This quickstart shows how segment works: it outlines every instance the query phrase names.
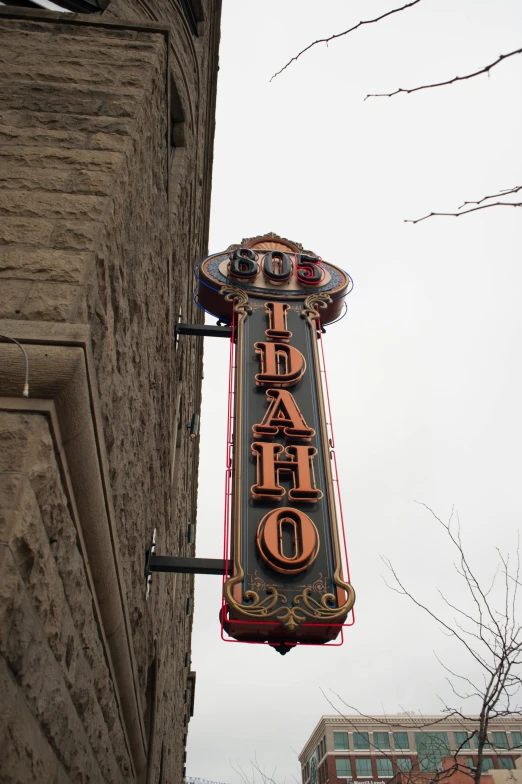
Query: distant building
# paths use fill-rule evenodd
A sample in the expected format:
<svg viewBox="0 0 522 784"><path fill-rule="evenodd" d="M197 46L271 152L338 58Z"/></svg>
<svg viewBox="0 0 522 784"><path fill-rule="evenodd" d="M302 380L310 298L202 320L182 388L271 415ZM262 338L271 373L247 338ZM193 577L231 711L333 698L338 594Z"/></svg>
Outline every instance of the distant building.
<svg viewBox="0 0 522 784"><path fill-rule="evenodd" d="M455 756L445 757L436 773L428 771L409 772L399 773L394 780L394 784L433 784L434 780L439 784L473 784L470 776L474 776L474 770L469 767L465 758L458 754ZM522 784L522 770L520 766L522 758L516 761L517 769L491 768L480 776L480 784Z"/></svg>
<svg viewBox="0 0 522 784"><path fill-rule="evenodd" d="M344 780L364 781L371 784L396 777L402 773L419 774L441 770L445 759L456 754L460 767L472 769L477 765L477 753L474 732L476 725L472 722L467 723L455 718L447 719L442 716L400 714L384 716L322 716L299 756L301 764L303 784L343 784ZM488 746L484 751L482 773L497 769L512 770L522 753L522 718L490 720Z"/></svg>

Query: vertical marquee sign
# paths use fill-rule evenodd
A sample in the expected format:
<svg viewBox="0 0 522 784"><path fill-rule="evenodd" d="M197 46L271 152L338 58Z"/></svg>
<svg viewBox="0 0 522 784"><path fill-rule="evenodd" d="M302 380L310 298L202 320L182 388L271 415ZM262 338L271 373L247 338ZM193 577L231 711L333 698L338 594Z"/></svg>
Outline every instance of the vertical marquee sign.
<svg viewBox="0 0 522 784"><path fill-rule="evenodd" d="M352 587L344 576L333 483L331 445L328 434L318 347L318 326L337 320L352 282L347 274L294 243L272 235L251 239L204 260L198 267L199 304L223 321L234 324L235 358L235 378L233 418L229 573L224 583L224 628L230 636L241 641L266 641L280 646L283 653L294 643L322 644L336 638L356 598Z"/></svg>

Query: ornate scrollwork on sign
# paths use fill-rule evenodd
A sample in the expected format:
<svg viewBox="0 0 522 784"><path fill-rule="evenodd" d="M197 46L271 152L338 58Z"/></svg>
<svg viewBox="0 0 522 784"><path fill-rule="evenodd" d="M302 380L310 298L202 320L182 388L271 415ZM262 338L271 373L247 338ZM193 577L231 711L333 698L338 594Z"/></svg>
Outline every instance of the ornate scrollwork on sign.
<svg viewBox="0 0 522 784"><path fill-rule="evenodd" d="M293 631L308 618L317 621L329 621L333 622L346 616L353 606L355 601L355 592L351 585L340 580L336 580L337 584L347 592L347 601L342 605L337 607L331 606L336 600L334 594L328 593L323 595L319 602L310 595L312 590L309 586L299 595L294 598L291 606L286 605L287 599L285 595L279 593L275 586L266 587L268 595L261 601L258 592L251 590L245 591L243 595L244 599L251 600L251 604L239 604L232 595L233 584L241 582L245 573L240 569L237 575L225 584L225 598L234 610L248 617L260 619L265 619L272 617L291 631Z"/></svg>
<svg viewBox="0 0 522 784"><path fill-rule="evenodd" d="M271 616L279 612L280 608L275 606L287 601L285 596L279 593L275 586L267 586L266 590L268 595L261 601L257 591L252 590L248 590L243 593L243 598L251 603L245 605L237 602L233 595L233 591L234 585L241 583L244 577L244 571L241 565L237 564L237 574L226 582L224 586L224 593L227 603L237 611L251 618L265 618Z"/></svg>
<svg viewBox="0 0 522 784"><path fill-rule="evenodd" d="M254 591L265 590L269 587L284 587L280 584L275 583L272 581L268 582L263 579L258 574L256 569L253 574L254 575L249 575L250 579L249 584L249 588Z"/></svg>
<svg viewBox="0 0 522 784"><path fill-rule="evenodd" d="M300 585L296 587L301 588L308 588L313 591L317 593L322 594L326 593L327 589L326 584L326 580L320 572L318 579L317 578L314 582L307 585Z"/></svg>
<svg viewBox="0 0 522 784"><path fill-rule="evenodd" d="M306 319L311 326L315 320L320 319L320 315L316 309L317 305L320 309L325 309L329 303L332 303L332 298L327 293L313 293L306 297L303 308L301 312L301 317Z"/></svg>
<svg viewBox="0 0 522 784"><path fill-rule="evenodd" d="M233 308L234 312L238 313L244 316L252 312L252 307L248 302L248 294L243 290L237 287L230 285L225 285L221 287L220 292L224 297L226 301L235 303Z"/></svg>

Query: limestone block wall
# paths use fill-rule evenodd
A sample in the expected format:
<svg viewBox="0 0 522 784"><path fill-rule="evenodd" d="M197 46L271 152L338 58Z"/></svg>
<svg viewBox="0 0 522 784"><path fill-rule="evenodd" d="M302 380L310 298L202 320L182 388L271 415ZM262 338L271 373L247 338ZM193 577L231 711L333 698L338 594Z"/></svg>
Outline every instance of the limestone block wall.
<svg viewBox="0 0 522 784"><path fill-rule="evenodd" d="M185 337L174 346L175 320L202 321L192 301L192 267L206 253L219 29L219 2L206 1L200 37L191 35L177 5L158 1L152 9L138 2L112 3L103 15L95 17L0 7L0 332L34 345L39 331L74 346L70 325L85 325L92 359L92 384L102 424L101 461L106 454L108 485L115 525L113 543L131 632L140 726L128 728L109 666L105 631L94 609L97 599L86 575L97 566L88 562L67 522L67 505L43 416L0 411L0 509L5 506L0 546L6 577L0 592L1 676L10 699L1 727L9 747L9 781L178 782L183 776L184 750L190 708L187 685L190 669L193 581L188 575L156 575L149 602L145 602L144 550L155 527L159 552L189 555L188 524L196 522L198 439L192 439L185 425L200 408L202 339ZM0 396L14 394L12 385L5 388L0 367ZM171 145L172 122L176 121L176 145ZM33 325L30 339L23 324ZM53 396L52 384L41 394ZM135 749L137 736L144 749Z"/></svg>
<svg viewBox="0 0 522 784"><path fill-rule="evenodd" d="M3 715L1 782L53 781L92 781L120 782L129 780L132 766L100 636L92 612L92 598L57 465L47 420L43 415L0 411L0 541L2 615L0 631L2 695L7 695Z"/></svg>

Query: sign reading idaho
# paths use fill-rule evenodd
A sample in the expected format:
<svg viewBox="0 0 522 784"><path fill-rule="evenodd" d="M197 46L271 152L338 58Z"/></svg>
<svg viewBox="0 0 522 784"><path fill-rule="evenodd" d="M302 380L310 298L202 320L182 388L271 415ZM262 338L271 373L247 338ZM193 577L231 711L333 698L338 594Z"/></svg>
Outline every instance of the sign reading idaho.
<svg viewBox="0 0 522 784"><path fill-rule="evenodd" d="M355 594L343 572L332 472L332 448L329 440L318 349L318 326L337 320L351 286L349 275L292 242L268 234L204 259L198 269L200 305L234 327L235 369L231 473L230 570L224 583L224 627L228 635L242 641L270 642L284 652L294 643L324 643L336 638L353 605Z"/></svg>

